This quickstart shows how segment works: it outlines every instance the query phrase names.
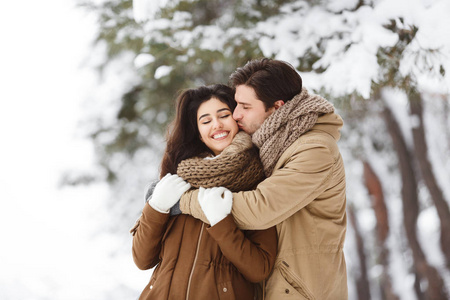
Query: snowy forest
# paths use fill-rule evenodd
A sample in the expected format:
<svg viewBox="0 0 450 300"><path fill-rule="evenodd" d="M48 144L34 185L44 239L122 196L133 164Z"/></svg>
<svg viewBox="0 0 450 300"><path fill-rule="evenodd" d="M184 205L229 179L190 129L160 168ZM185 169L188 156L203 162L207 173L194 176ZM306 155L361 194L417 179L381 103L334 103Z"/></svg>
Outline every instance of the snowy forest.
<svg viewBox="0 0 450 300"><path fill-rule="evenodd" d="M91 55L103 58L94 65L102 82L88 99L93 103L85 120L89 136L95 147L99 171L65 174L65 184L76 185L104 181L109 183L108 210L112 221L109 230L123 236L127 244L131 238L127 232L141 212L148 183L157 178L164 142L165 131L174 114L174 100L180 89L215 83L227 83L229 75L237 68L253 58L267 57L287 61L297 69L305 87L331 101L345 122L339 144L345 163L347 182L347 208L348 226L345 248L348 276L349 298L353 300L450 299L450 65L450 1L444 0L248 0L186 0L109 0L79 2L79 8L95 16L98 28Z"/></svg>

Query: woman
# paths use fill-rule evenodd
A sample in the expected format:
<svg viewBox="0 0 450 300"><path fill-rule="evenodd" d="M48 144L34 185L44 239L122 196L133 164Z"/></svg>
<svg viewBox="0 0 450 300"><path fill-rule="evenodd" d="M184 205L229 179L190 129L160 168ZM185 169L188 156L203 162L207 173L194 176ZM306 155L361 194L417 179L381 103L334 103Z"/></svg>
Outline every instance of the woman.
<svg viewBox="0 0 450 300"><path fill-rule="evenodd" d="M230 192L222 188L216 188L206 192L201 188L201 206L211 225L205 223L188 215L180 215L172 217L167 213L189 187L208 187L223 186L232 191L252 190L264 177L262 168L257 151L252 144L250 136L243 132L238 132L238 126L231 116L235 105L233 90L226 85L214 85L184 91L177 99L177 113L168 137L167 146L161 166L161 180L156 186L148 202L145 206L133 236L133 257L136 264L140 269L148 269L157 265L149 282L139 299L255 299L256 283L264 280L270 273L275 260L277 248L277 240L275 228L259 231L239 231L231 215L232 198Z"/></svg>

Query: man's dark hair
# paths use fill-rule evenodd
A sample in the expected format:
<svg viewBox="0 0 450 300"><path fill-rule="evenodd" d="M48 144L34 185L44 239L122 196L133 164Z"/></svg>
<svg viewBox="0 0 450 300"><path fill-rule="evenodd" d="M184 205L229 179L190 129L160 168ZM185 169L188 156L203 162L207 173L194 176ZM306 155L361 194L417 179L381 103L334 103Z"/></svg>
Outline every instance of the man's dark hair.
<svg viewBox="0 0 450 300"><path fill-rule="evenodd" d="M302 88L302 79L293 66L286 62L280 60L276 60L265 58L248 61L244 67L239 68L230 76L229 81L231 87L235 88L240 85L245 85L253 88L258 99L262 101L267 109L272 107L277 100L282 100L286 102L290 100L296 95L300 93Z"/></svg>

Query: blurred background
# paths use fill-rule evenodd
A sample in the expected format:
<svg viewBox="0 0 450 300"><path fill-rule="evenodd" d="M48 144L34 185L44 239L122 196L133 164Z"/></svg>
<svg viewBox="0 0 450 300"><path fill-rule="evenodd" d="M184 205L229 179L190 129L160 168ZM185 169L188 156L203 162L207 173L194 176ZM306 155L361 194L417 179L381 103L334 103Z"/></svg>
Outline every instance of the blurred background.
<svg viewBox="0 0 450 300"><path fill-rule="evenodd" d="M332 102L345 121L340 146L346 165L348 228L345 249L348 271L349 299L359 300L374 299L447 299L450 292L450 38L450 2L445 0L318 0L289 1L259 0L242 1L194 0L60 0L32 1L7 1L2 6L0 20L0 109L0 299L112 300L136 299L153 272L137 270L131 258L131 238L128 231L140 214L149 182L157 178L167 124L173 118L173 103L179 89L214 83L227 83L229 74L252 58L269 57L287 61L297 69L306 88L325 97Z"/></svg>

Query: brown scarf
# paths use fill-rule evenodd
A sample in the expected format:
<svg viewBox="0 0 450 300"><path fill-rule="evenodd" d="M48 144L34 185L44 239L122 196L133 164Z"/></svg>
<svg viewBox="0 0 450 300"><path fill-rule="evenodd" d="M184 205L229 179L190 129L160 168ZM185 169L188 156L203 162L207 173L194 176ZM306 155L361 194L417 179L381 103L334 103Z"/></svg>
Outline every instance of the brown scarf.
<svg viewBox="0 0 450 300"><path fill-rule="evenodd" d="M319 115L325 113L330 113L334 111L333 105L325 99L320 96L314 94L310 94L304 87L301 92L274 112L266 119L258 130L252 136L253 143L260 149L260 155L264 168L264 172L267 177L271 175L276 163L287 148L303 134L312 128L317 121Z"/></svg>
<svg viewBox="0 0 450 300"><path fill-rule="evenodd" d="M196 188L201 187L207 188L211 187L222 186L227 188L234 192L254 189L264 178L264 174L263 167L259 158L258 151L253 144L250 136L244 132L238 132L229 146L225 148L219 156L213 157L207 157L211 154L205 154L198 157L183 160L178 166L176 174ZM140 217L129 231L134 236L140 224ZM151 191L152 192L156 183L155 182Z"/></svg>
<svg viewBox="0 0 450 300"><path fill-rule="evenodd" d="M234 191L243 191L253 189L258 183L264 179L264 173L262 165L260 161L257 149L253 146L252 141L250 136L244 132L238 132L230 145L223 150L221 154L215 157L195 157L184 160L178 165L177 174L196 188L201 187L207 188L212 187L222 186Z"/></svg>

